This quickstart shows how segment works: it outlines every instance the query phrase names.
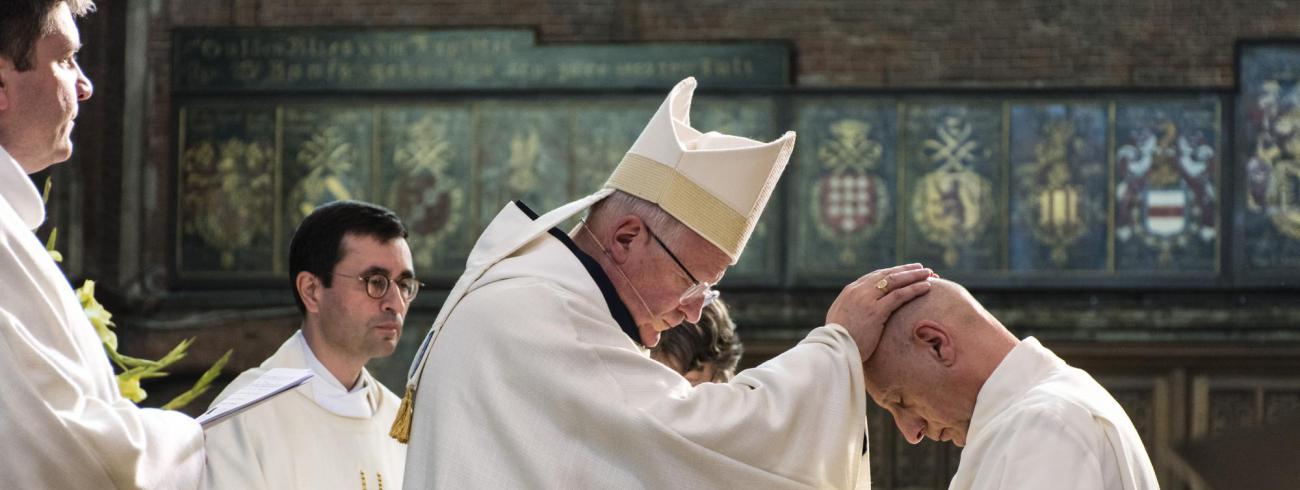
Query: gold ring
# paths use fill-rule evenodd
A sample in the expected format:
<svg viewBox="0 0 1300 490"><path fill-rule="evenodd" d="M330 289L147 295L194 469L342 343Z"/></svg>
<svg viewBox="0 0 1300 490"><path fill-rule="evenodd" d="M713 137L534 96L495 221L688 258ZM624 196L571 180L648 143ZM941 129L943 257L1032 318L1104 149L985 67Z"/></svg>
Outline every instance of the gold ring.
<svg viewBox="0 0 1300 490"><path fill-rule="evenodd" d="M875 284L876 288L883 292L888 290L888 278L883 278Z"/></svg>

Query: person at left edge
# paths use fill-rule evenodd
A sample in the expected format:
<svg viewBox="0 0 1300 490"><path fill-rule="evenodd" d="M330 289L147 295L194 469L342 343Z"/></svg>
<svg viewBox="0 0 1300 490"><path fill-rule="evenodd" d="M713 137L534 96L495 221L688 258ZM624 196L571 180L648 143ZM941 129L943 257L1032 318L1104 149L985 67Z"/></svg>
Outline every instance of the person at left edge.
<svg viewBox="0 0 1300 490"><path fill-rule="evenodd" d="M94 9L90 0L5 0L0 8L0 371L6 374L0 382L0 487L19 489L106 489L110 488L191 489L197 487L204 460L203 435L198 423L180 412L142 409L120 395L114 374L100 341L64 275L32 231L41 225L46 215L41 197L28 175L69 159L72 153L71 134L80 104L92 97L92 85L77 63L76 55L82 43L74 18Z"/></svg>

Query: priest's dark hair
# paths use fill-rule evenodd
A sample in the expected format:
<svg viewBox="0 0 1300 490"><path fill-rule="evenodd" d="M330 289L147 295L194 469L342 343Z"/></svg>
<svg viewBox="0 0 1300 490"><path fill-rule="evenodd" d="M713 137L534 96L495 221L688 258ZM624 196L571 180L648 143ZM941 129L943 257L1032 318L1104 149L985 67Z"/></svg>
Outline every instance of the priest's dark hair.
<svg viewBox="0 0 1300 490"><path fill-rule="evenodd" d="M74 17L81 17L95 9L93 0L4 0L4 5L0 10L0 55L10 60L17 71L22 72L32 69L36 45L40 38L53 30L55 25L49 14L61 3L66 3Z"/></svg>
<svg viewBox="0 0 1300 490"><path fill-rule="evenodd" d="M408 238L408 232L396 214L382 206L358 201L345 200L324 204L317 208L300 223L291 240L289 255L289 275L291 288L298 308L305 315L305 306L296 285L296 279L300 272L306 271L317 277L325 288L331 287L334 266L343 258L342 243L344 236L350 234L373 238L383 243L399 238Z"/></svg>

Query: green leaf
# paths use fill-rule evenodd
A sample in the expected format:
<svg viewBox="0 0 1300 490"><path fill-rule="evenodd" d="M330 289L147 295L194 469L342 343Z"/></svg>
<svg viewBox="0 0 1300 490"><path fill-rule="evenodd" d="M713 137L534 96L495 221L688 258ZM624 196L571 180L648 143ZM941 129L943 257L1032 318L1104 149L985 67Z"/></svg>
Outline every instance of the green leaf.
<svg viewBox="0 0 1300 490"><path fill-rule="evenodd" d="M228 351L209 368L190 389L174 398L166 404L162 406L163 409L176 410L184 407L203 394L209 389L212 382L220 375L221 371L229 360L233 352L233 349Z"/></svg>
<svg viewBox="0 0 1300 490"><path fill-rule="evenodd" d="M171 365L181 360L186 356L188 347L192 344L195 338L189 338L179 343L167 354L156 362L156 369L160 369Z"/></svg>
<svg viewBox="0 0 1300 490"><path fill-rule="evenodd" d="M47 251L55 262L60 263L62 262L63 258L60 252L55 249L57 240L58 228L54 227L51 231L47 239L46 248Z"/></svg>
<svg viewBox="0 0 1300 490"><path fill-rule="evenodd" d="M121 354L116 351L105 349L109 354L111 360L123 370L144 366L157 366L161 367L157 361L132 357Z"/></svg>

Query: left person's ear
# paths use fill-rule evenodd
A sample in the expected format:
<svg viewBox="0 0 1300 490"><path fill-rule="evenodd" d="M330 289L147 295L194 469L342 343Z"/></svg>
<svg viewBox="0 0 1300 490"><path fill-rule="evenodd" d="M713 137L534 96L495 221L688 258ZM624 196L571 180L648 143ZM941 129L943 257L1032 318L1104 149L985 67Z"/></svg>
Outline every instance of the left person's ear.
<svg viewBox="0 0 1300 490"><path fill-rule="evenodd" d="M300 271L295 279L295 285L306 310L312 313L319 313L321 304L323 299L321 294L324 288L319 278L310 272L306 271Z"/></svg>
<svg viewBox="0 0 1300 490"><path fill-rule="evenodd" d="M913 335L915 340L921 343L925 346L926 355L946 367L952 366L955 361L955 351L951 340L944 325L931 320L921 320L914 328Z"/></svg>
<svg viewBox="0 0 1300 490"><path fill-rule="evenodd" d="M14 65L9 59L3 56L0 56L0 111L7 110L9 104L7 91L5 91L8 73Z"/></svg>

